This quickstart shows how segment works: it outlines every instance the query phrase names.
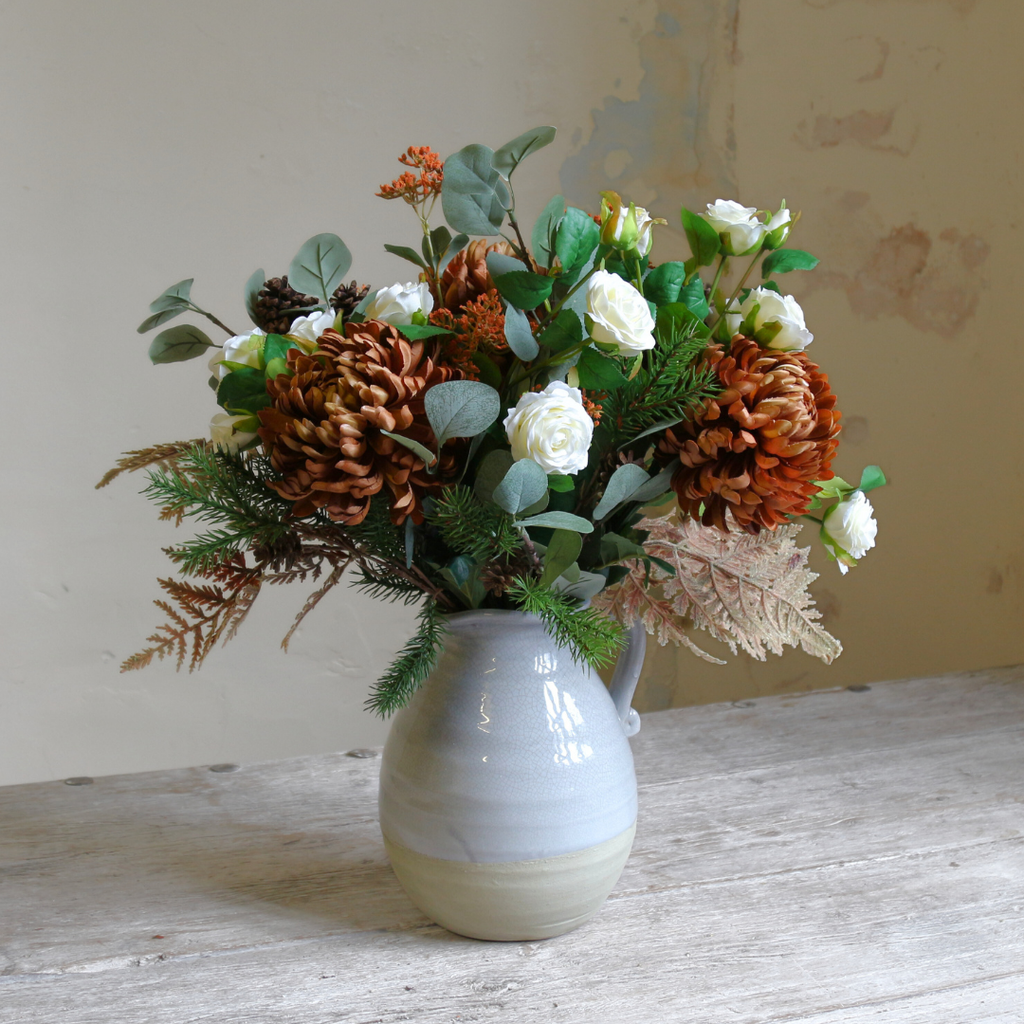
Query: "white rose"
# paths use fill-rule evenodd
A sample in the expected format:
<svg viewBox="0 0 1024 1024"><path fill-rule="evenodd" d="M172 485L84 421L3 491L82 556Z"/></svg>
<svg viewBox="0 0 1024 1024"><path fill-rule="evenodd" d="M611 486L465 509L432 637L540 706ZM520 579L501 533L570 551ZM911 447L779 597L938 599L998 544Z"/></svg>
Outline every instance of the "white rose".
<svg viewBox="0 0 1024 1024"><path fill-rule="evenodd" d="M804 314L801 307L792 296L779 294L770 289L760 287L751 290L743 302L731 304L725 320L731 335L736 333L755 305L760 305L753 322L755 335L767 325L778 324L780 329L771 338L764 341L764 347L778 351L803 351L813 340L813 334L806 329Z"/></svg>
<svg viewBox="0 0 1024 1024"><path fill-rule="evenodd" d="M216 447L236 452L256 438L258 433L254 430L241 430L235 429L241 424L248 426L254 425L255 418L252 414L232 415L225 413L218 413L212 417L210 425L210 434L211 440Z"/></svg>
<svg viewBox="0 0 1024 1024"><path fill-rule="evenodd" d="M527 392L521 396L515 408L510 410L503 424L510 442L513 457L517 460L528 458L540 465L547 473L574 474L587 467L594 426L593 421L583 406L581 391L560 381L553 381L541 392Z"/></svg>
<svg viewBox="0 0 1024 1024"><path fill-rule="evenodd" d="M873 517L873 508L863 491L855 490L848 497L831 508L826 512L821 530L821 538L826 547L838 560L841 573L846 574L849 566L844 560L844 552L854 560L861 558L875 545L877 524Z"/></svg>
<svg viewBox="0 0 1024 1024"><path fill-rule="evenodd" d="M727 255L742 255L747 254L759 248L766 232L766 226L757 219L757 209L744 207L734 201L718 199L714 204L708 204L706 213L702 215L722 238L723 249Z"/></svg>
<svg viewBox="0 0 1024 1024"><path fill-rule="evenodd" d="M336 317L334 310L330 308L325 312L315 311L306 316L299 317L292 324L289 330L288 335L310 343L315 343L326 330L333 328Z"/></svg>
<svg viewBox="0 0 1024 1024"><path fill-rule="evenodd" d="M223 366L221 360L228 360L237 363L258 368L260 364L260 355L265 336L265 332L257 328L250 333L231 337L224 343L222 348L214 353L209 363L209 370L221 380L230 372L230 368Z"/></svg>
<svg viewBox="0 0 1024 1024"><path fill-rule="evenodd" d="M429 287L426 283L411 282L404 284L398 283L378 291L363 311L367 319L383 320L396 326L411 324L413 315L417 312L428 314L433 308L433 300Z"/></svg>
<svg viewBox="0 0 1024 1024"><path fill-rule="evenodd" d="M636 288L615 274L602 270L594 273L587 284L587 312L591 320L590 335L594 340L618 345L620 355L635 355L655 346L654 330L655 322L646 300Z"/></svg>

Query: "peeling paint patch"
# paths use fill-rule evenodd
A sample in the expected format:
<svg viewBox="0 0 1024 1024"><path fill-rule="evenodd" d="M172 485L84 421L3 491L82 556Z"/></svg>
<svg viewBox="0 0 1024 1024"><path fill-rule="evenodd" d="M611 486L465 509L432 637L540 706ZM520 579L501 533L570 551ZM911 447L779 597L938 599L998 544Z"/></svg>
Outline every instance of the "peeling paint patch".
<svg viewBox="0 0 1024 1024"><path fill-rule="evenodd" d="M593 111L593 129L588 140L562 165L561 189L571 202L590 204L612 176L619 191L662 217L674 212L681 197L692 202L711 191L724 195L737 194L734 170L735 143L732 128L732 66L736 59L736 40L739 0L660 0L653 30L641 37L638 50L643 74L637 100L624 101L614 96L606 97L601 108ZM666 209L660 208L663 195Z"/></svg>

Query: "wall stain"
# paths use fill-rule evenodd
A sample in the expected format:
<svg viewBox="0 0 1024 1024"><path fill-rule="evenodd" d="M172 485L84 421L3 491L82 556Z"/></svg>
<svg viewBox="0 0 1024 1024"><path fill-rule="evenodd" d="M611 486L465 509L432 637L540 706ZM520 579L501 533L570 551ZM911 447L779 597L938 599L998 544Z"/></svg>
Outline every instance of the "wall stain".
<svg viewBox="0 0 1024 1024"><path fill-rule="evenodd" d="M986 592L990 594L998 594L1002 592L1004 580L1003 575L998 569L993 567L990 572L989 580L986 586Z"/></svg>
<svg viewBox="0 0 1024 1024"><path fill-rule="evenodd" d="M857 415L843 418L842 436L844 443L852 444L857 446L867 443L870 438L870 430L868 418Z"/></svg>
<svg viewBox="0 0 1024 1024"><path fill-rule="evenodd" d="M879 37L875 37L875 41L879 48L880 54L878 63L873 70L857 78L856 82L861 83L879 79L883 76L890 52L890 47L889 43Z"/></svg>
<svg viewBox="0 0 1024 1024"><path fill-rule="evenodd" d="M979 0L903 0L907 3L917 3L921 5L930 5L947 4L957 13L964 16L971 12ZM817 9L832 7L851 0L805 0L807 6ZM867 0L867 2L877 5L890 5L893 0ZM865 0L855 0L860 4Z"/></svg>
<svg viewBox="0 0 1024 1024"><path fill-rule="evenodd" d="M896 109L883 112L860 110L846 116L817 115L811 127L806 119L798 123L794 139L806 149L831 148L843 142L853 142L874 150L908 156L916 139L916 130L907 147L883 142L892 130Z"/></svg>
<svg viewBox="0 0 1024 1024"><path fill-rule="evenodd" d="M724 195L736 195L735 136L732 125L731 76L721 70L739 60L737 48L739 0L660 0L653 30L642 36L638 48L643 75L637 100L625 101L613 96L606 97L601 108L592 111L593 131L577 152L566 159L561 170L562 192L573 202L586 206L610 182L619 192L677 225L679 200L692 204L712 191Z"/></svg>

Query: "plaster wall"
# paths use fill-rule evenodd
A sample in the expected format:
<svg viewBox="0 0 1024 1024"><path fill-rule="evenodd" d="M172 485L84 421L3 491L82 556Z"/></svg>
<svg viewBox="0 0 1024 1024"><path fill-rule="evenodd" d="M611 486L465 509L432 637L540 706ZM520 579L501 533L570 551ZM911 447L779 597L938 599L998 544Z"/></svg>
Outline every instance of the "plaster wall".
<svg viewBox="0 0 1024 1024"><path fill-rule="evenodd" d="M246 323L240 288L256 265L281 274L303 238L336 230L355 253L352 275L376 286L409 276L380 243L409 244L418 229L402 205L372 198L407 144L429 144L444 154L475 140L497 145L536 123L559 125L559 139L520 173L519 198L528 220L558 188L588 208L610 186L670 220L658 243L659 260L685 256L677 209L724 196L767 207L783 197L804 215L793 242L823 258L820 269L793 282L846 417L837 471L854 477L864 463L882 463L893 484L876 495L880 545L845 579L821 558L816 596L847 652L829 669L797 652L760 666L739 659L720 669L670 649L651 652L637 706L650 708L1024 661L1021 516L1020 349L1012 297L1020 262L1021 69L1015 51L1022 15L1006 0L672 0L479 3L218 2L159 5L14 0L0 7L0 260L7 301L2 343L6 369L0 509L0 783L282 756L380 743L387 727L360 710L369 685L411 631L412 614L338 588L305 623L285 656L277 647L306 594L296 587L261 596L240 637L191 677L164 663L124 676L116 669L161 619L150 603L174 532L137 493L143 481L125 477L99 493L91 488L121 451L204 434L213 408L201 361L153 368L135 331L150 299L175 280L195 276L194 297L232 325Z"/></svg>

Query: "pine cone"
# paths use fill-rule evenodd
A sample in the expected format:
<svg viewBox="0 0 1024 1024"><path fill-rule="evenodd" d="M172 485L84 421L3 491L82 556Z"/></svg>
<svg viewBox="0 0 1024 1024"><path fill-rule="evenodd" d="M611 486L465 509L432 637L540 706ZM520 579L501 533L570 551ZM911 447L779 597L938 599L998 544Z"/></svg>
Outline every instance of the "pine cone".
<svg viewBox="0 0 1024 1024"><path fill-rule="evenodd" d="M665 465L678 455L681 463L671 482L683 511L705 523L727 531L726 511L731 511L736 523L748 533L756 534L763 528L771 529L806 511L810 500L819 490L812 482L835 476L829 467L837 447L840 417L826 375L801 352L780 352L763 349L752 339L736 336L727 355L719 345L710 345L704 358L717 374L722 389L686 421L668 430L658 444L657 457Z"/></svg>
<svg viewBox="0 0 1024 1024"><path fill-rule="evenodd" d="M332 308L337 312L342 312L346 321L357 306L368 293L369 285L358 285L354 279L349 285L342 284L332 293L331 302Z"/></svg>
<svg viewBox="0 0 1024 1024"><path fill-rule="evenodd" d="M319 299L299 292L289 286L287 275L266 280L254 303L254 310L260 326L266 333L287 334L294 320L303 315L301 309L317 305Z"/></svg>
<svg viewBox="0 0 1024 1024"><path fill-rule="evenodd" d="M513 249L504 241L489 244L484 238L473 241L451 259L442 275L440 289L441 293L440 304L453 312L458 312L470 301L495 288L486 264L486 256L493 252L512 256Z"/></svg>
<svg viewBox="0 0 1024 1024"><path fill-rule="evenodd" d="M389 502L392 521L398 525L411 515L414 522L422 522L422 497L438 489L457 470L457 441L444 445L436 475L427 474L423 460L380 431L398 432L433 449L436 440L424 412L424 394L431 386L462 375L455 369L436 365L430 341L408 342L393 326L376 320L345 326L345 337L330 329L320 337L318 350L310 356L295 348L288 352L288 364L295 376L279 375L266 385L273 404L260 412L260 436L275 468L284 478L269 485L294 505L293 515L304 518L322 507L333 520L354 526L365 518L373 496L379 493Z"/></svg>
<svg viewBox="0 0 1024 1024"><path fill-rule="evenodd" d="M497 597L501 597L515 582L517 577L529 577L532 572L532 565L529 557L524 554L520 554L509 559L492 562L482 567L479 573L479 579L485 590Z"/></svg>

